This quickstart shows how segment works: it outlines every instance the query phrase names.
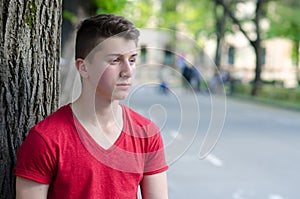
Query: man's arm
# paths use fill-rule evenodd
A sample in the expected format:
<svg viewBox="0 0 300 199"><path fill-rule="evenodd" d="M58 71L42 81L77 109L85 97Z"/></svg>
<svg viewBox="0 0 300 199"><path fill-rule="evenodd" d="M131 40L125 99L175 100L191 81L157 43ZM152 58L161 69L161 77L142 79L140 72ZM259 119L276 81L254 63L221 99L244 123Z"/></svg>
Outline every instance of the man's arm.
<svg viewBox="0 0 300 199"><path fill-rule="evenodd" d="M152 175L145 175L143 178L141 185L141 190L142 198L145 199L166 199L168 198L168 194L167 177L166 172L161 172L163 173L160 173Z"/></svg>
<svg viewBox="0 0 300 199"><path fill-rule="evenodd" d="M21 177L17 177L16 180L16 199L46 199L47 197L48 190L49 186L48 184L43 184L32 181Z"/></svg>

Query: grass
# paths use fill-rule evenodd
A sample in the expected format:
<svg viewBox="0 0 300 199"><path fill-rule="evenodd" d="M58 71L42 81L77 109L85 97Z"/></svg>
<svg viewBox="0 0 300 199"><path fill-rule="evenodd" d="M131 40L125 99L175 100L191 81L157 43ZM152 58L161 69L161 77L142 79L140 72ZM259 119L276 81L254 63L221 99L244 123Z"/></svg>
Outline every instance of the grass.
<svg viewBox="0 0 300 199"><path fill-rule="evenodd" d="M279 86L267 85L262 85L258 91L258 92L257 96L252 96L250 95L251 91L251 85L239 84L235 86L235 90L234 91L233 96L251 100L253 101L265 103L271 105L280 106L282 107L300 111L300 88L292 88L294 89L284 88Z"/></svg>

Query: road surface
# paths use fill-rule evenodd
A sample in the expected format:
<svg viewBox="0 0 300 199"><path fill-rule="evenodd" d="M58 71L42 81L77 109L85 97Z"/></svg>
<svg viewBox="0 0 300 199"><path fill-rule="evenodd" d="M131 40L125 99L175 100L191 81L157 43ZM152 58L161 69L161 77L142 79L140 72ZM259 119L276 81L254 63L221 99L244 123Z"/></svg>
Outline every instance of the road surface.
<svg viewBox="0 0 300 199"><path fill-rule="evenodd" d="M167 95L159 94L156 83L148 83L147 85L135 87L125 103L139 112L155 121L161 129L166 147L166 155L169 166L168 177L169 195L170 199L275 199L300 199L300 143L300 112L292 111L220 96L213 97L207 94L195 94L177 89L173 90Z"/></svg>

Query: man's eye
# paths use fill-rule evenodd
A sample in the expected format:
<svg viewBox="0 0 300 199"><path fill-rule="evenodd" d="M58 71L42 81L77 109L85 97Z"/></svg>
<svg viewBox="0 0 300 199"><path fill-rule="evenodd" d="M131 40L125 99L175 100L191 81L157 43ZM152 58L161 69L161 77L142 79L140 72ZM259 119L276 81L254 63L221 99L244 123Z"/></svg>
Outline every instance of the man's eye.
<svg viewBox="0 0 300 199"><path fill-rule="evenodd" d="M120 59L114 59L110 62L113 64L119 63L120 61Z"/></svg>
<svg viewBox="0 0 300 199"><path fill-rule="evenodd" d="M130 59L130 61L129 59L130 63L134 64L136 61L136 59Z"/></svg>

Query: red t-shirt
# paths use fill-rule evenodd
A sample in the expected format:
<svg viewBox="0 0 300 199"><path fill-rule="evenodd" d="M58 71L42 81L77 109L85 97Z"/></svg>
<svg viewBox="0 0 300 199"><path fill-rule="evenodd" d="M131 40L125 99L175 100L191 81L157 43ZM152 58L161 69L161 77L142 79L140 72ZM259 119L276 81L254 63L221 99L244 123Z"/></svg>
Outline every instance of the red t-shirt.
<svg viewBox="0 0 300 199"><path fill-rule="evenodd" d="M123 128L120 135L112 147L106 150L96 143L93 139L79 122L73 115L70 105L66 105L33 127L30 131L28 136L18 150L17 161L15 169L15 175L29 179L40 183L49 184L48 198L79 199L85 198L110 199L130 199L137 198L137 193L138 187L144 175L150 175L166 171L168 167L165 160L163 142L157 126L147 119L123 105Z"/></svg>

